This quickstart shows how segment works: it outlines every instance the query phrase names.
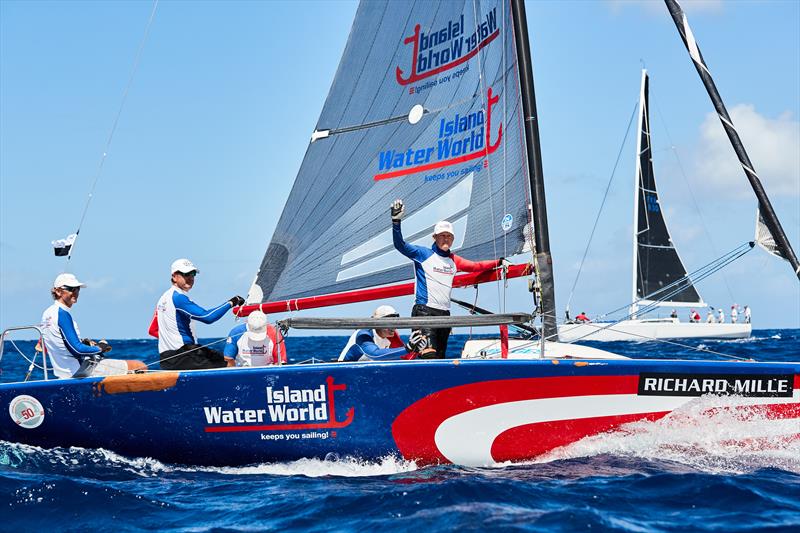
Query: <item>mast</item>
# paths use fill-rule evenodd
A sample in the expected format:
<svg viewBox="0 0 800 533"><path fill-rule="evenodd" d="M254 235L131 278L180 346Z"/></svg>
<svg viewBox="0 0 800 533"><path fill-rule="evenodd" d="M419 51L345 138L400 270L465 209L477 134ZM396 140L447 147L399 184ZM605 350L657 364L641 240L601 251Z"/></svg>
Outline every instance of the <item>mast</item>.
<svg viewBox="0 0 800 533"><path fill-rule="evenodd" d="M710 97L732 146L738 157L747 178L758 200L760 212L765 224L776 242L779 254L789 262L796 275L800 278L800 264L794 252L749 158L711 76L689 26L688 21L679 4L674 0L665 0L666 5L699 75Z"/></svg>
<svg viewBox="0 0 800 533"><path fill-rule="evenodd" d="M636 148L636 163L634 179L633 213L632 240L632 287L631 306L629 312L631 319L637 319L636 314L638 311L638 305L634 302L638 301L637 287L638 263L638 230L639 196L641 177L642 130L644 129L645 97L647 74L646 69L642 69L638 123L637 141Z"/></svg>
<svg viewBox="0 0 800 533"><path fill-rule="evenodd" d="M511 0L512 19L518 57L520 83L525 125L526 150L531 191L535 254L539 280L543 330L542 335L544 339L558 341L558 335L556 322L554 284L547 218L539 133L531 61L526 14L523 0Z"/></svg>

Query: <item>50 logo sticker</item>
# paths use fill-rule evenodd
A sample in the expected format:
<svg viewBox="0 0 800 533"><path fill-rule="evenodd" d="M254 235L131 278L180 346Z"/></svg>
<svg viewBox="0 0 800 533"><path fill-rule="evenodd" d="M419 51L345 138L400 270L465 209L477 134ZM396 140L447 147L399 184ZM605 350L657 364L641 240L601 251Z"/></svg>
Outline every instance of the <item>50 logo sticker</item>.
<svg viewBox="0 0 800 533"><path fill-rule="evenodd" d="M26 429L32 429L38 427L43 423L45 416L45 412L42 405L36 398L26 395L15 396L9 404L9 413L13 421L19 426Z"/></svg>

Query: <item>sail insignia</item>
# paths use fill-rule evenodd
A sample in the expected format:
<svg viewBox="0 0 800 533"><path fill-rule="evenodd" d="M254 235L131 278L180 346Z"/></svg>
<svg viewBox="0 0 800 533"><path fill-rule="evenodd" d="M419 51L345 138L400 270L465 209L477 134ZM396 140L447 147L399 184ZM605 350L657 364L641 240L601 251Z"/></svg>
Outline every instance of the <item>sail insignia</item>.
<svg viewBox="0 0 800 533"><path fill-rule="evenodd" d="M530 238L529 197L524 126L516 52L509 2L498 0L475 2L464 0L440 3L434 10L425 0L361 2L332 85L292 189L248 297L248 302L267 302L328 295L389 285L413 279L411 264L393 248L389 206L396 197L404 200L408 214L402 225L407 241L430 246L433 224L442 219L453 223L457 232L454 252L473 261L521 254Z"/></svg>

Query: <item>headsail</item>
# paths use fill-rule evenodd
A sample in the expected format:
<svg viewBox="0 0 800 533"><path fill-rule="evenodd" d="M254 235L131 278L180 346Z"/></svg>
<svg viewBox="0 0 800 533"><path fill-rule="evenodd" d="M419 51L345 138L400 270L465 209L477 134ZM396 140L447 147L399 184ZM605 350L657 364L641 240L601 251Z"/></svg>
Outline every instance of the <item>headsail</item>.
<svg viewBox="0 0 800 533"><path fill-rule="evenodd" d="M659 199L653 170L649 112L649 77L643 69L640 98L639 123L637 146L637 157L634 213L633 298L638 303L648 303L652 301L660 301L665 305L705 305L687 275L687 271L679 256L669 233ZM683 280L675 286L677 280Z"/></svg>
<svg viewBox="0 0 800 533"><path fill-rule="evenodd" d="M468 0L434 3L413 0L364 2L359 6L344 54L301 167L249 295L248 303L330 294L389 284L413 278L412 265L392 247L388 206L394 198L403 198L408 212L403 227L408 242L430 244L432 228L439 219L452 221L456 234L455 251L471 260L513 255L530 249L531 233L522 113L515 49L508 3L497 0L475 2Z"/></svg>
<svg viewBox="0 0 800 533"><path fill-rule="evenodd" d="M788 261L796 274L800 279L800 264L782 227L736 130L707 67L684 13L676 0L664 0L699 75L711 99L723 127L758 200L759 210L756 227L757 242L771 253Z"/></svg>

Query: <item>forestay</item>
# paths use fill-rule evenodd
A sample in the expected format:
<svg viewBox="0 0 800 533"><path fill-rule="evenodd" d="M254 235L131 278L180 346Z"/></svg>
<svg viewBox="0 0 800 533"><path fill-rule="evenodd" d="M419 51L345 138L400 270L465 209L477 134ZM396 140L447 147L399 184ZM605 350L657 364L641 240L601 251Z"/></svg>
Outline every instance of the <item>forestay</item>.
<svg viewBox="0 0 800 533"><path fill-rule="evenodd" d="M698 293L687 276L687 272L671 239L660 204L653 170L649 112L649 76L643 70L640 101L637 172L635 197L634 276L634 301L649 301L666 300L664 304L675 305L704 305Z"/></svg>
<svg viewBox="0 0 800 533"><path fill-rule="evenodd" d="M429 246L434 223L444 218L455 224L455 251L473 261L512 255L531 249L527 179L516 56L508 3L471 0L443 2L392 1L361 2L334 80L293 187L250 292L247 303L255 303L343 292L413 279L411 263L393 248L388 210L391 201L401 197L407 203L403 229L407 242Z"/></svg>

